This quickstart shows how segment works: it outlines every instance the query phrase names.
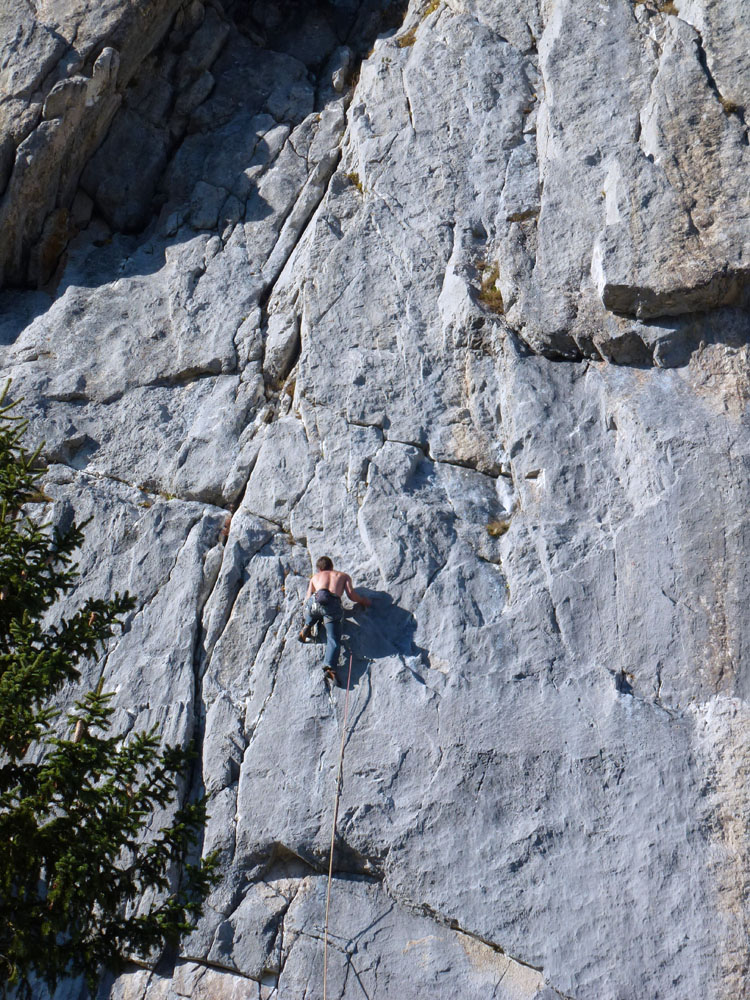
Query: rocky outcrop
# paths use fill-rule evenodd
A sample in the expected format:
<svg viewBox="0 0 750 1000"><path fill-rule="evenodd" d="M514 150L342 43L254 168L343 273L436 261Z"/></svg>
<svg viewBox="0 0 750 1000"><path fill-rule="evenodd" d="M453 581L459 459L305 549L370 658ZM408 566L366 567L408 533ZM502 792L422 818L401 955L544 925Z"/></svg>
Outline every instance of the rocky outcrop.
<svg viewBox="0 0 750 1000"><path fill-rule="evenodd" d="M736 12L731 4L701 4L714 28L705 47L700 32L679 15L674 3L552 4L538 44L539 83L527 113L536 115L536 158L527 154L511 165L511 185L518 185L519 167L528 172L525 193L537 186L538 198L510 202L498 222L502 241L500 279L509 322L535 350L567 357L600 355L616 362L637 363L656 353L657 362L666 364L676 325L673 317L747 303L747 261L744 253L750 208L743 179L748 133L739 106L722 94L708 66L715 57L717 36L731 36Z"/></svg>
<svg viewBox="0 0 750 1000"><path fill-rule="evenodd" d="M107 651L105 671L123 731L158 724L169 740L197 739L202 754L191 784L211 797L203 848L221 850L222 880L181 955L110 983L113 998L301 997L321 994L325 878L345 692L324 687L317 648L298 644L299 607L315 557L328 552L374 600L372 610L348 614L345 630L353 677L332 902L330 996L603 1000L626 997L742 997L747 991L747 672L748 395L746 50L736 39L740 5L707 1L667 3L455 0L399 7L342 1L336 4L194 4L96 43L121 54L111 112L76 122L70 205L87 206L77 236L65 229L47 290L5 291L0 326L4 368L49 459L50 518L92 517L81 562L87 594L128 587L140 600L126 631ZM44 94L53 112L93 85L83 62ZM23 259L11 226L1 240L8 261ZM1 211L21 213L15 189L7 188ZM42 182L49 212L68 204Z"/></svg>
<svg viewBox="0 0 750 1000"><path fill-rule="evenodd" d="M45 4L35 5L24 0L11 0L1 15L4 43L0 121L0 218L3 236L0 254L0 279L5 283L44 282L49 277L66 242L71 224L86 224L90 210L84 198L74 201L82 168L102 140L144 55L148 54L168 28L178 5L177 0L162 4L138 0L60 5L50 12Z"/></svg>

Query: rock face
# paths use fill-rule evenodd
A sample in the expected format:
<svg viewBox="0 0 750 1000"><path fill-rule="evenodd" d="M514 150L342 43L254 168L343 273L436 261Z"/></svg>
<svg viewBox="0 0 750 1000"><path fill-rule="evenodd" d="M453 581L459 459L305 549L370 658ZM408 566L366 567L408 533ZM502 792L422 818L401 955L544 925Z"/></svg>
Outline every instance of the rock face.
<svg viewBox="0 0 750 1000"><path fill-rule="evenodd" d="M2 262L8 289L2 295L3 366L50 463L51 519L92 518L81 563L86 594L130 588L140 605L105 661L123 732L157 723L170 741L196 739L202 752L192 785L211 797L203 848L221 850L222 880L178 958L123 975L104 990L118 1000L321 996L326 876L349 658L352 676L331 908L329 997L531 1000L734 999L748 995L749 643L748 217L746 98L750 82L742 3L729 0L557 0L291 3L119 3L60 5L52 16L20 4L4 11ZM314 559L329 553L374 600L371 610L348 613L338 687L327 691L317 647L299 645L300 605ZM59 998L84 995L68 983Z"/></svg>

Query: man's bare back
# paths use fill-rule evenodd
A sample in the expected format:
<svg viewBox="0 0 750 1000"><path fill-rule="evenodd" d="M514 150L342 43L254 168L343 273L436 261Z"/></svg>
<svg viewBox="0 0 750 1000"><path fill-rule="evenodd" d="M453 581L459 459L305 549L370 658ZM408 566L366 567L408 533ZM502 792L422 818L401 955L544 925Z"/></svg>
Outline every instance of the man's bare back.
<svg viewBox="0 0 750 1000"><path fill-rule="evenodd" d="M335 596L341 598L345 592L347 597L354 602L366 607L370 605L369 599L359 594L354 590L350 576L345 573L331 569L316 572L309 582L307 593L309 599L317 590L326 590Z"/></svg>

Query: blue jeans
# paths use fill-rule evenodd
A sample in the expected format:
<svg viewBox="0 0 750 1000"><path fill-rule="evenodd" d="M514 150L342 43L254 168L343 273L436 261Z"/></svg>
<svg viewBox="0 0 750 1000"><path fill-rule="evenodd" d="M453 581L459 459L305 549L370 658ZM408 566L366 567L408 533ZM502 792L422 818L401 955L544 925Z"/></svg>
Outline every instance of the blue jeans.
<svg viewBox="0 0 750 1000"><path fill-rule="evenodd" d="M304 619L305 625L309 626L317 622L323 621L326 633L326 648L324 662L325 666L335 670L338 664L339 655L341 646L341 620L343 612L341 608L341 602L337 600L321 614L322 608L312 597L306 601L304 609Z"/></svg>

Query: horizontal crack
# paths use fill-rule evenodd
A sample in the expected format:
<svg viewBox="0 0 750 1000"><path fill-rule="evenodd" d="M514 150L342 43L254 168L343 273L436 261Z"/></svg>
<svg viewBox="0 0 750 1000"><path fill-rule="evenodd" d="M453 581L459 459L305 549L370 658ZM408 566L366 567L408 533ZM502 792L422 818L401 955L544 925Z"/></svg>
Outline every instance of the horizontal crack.
<svg viewBox="0 0 750 1000"><path fill-rule="evenodd" d="M402 905L408 905L411 909L416 909L442 925L450 929L480 942L499 954L523 966L541 974L544 971L542 967L515 957L508 954L502 946L478 933L468 930L460 925L455 918L449 918L425 903L419 904L406 904L402 901L397 901Z"/></svg>
<svg viewBox="0 0 750 1000"><path fill-rule="evenodd" d="M427 903L417 903L412 900L399 898L391 889L386 879L384 880L383 887L391 899L398 905L424 916L449 929L481 943L513 963L543 975L543 967L535 965L508 953L501 945L482 935L462 927L455 918L450 918L436 910ZM574 998L556 989L549 984L545 984L548 988L553 990L562 1000L574 1000Z"/></svg>
<svg viewBox="0 0 750 1000"><path fill-rule="evenodd" d="M215 961L211 961L205 958L201 958L190 954L185 954L180 956L180 961L188 962L205 968L223 973L227 973L248 980L257 981L233 966L229 966Z"/></svg>
<svg viewBox="0 0 750 1000"><path fill-rule="evenodd" d="M217 510L225 510L229 509L228 505L220 505L206 501L198 500L162 491L151 489L143 485L129 481L110 473L78 469L62 461L56 460L50 466L61 466L71 471L74 475L94 480L107 481L136 490L148 497L153 498L155 502L159 500L168 501L177 501L181 503L198 504L204 508Z"/></svg>

